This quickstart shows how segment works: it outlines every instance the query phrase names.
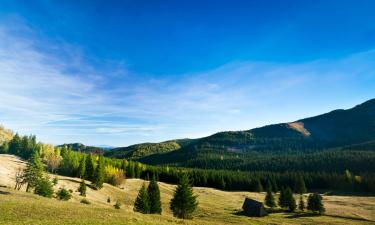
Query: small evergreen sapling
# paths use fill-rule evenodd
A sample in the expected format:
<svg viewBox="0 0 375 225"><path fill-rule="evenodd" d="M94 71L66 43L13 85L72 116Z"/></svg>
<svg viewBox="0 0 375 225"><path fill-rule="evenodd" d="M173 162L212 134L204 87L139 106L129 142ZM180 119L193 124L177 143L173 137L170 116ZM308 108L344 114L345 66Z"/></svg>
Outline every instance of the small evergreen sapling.
<svg viewBox="0 0 375 225"><path fill-rule="evenodd" d="M86 188L87 190L85 182L82 178L82 180L78 189L78 190L80 193L80 195L85 197L86 195Z"/></svg>

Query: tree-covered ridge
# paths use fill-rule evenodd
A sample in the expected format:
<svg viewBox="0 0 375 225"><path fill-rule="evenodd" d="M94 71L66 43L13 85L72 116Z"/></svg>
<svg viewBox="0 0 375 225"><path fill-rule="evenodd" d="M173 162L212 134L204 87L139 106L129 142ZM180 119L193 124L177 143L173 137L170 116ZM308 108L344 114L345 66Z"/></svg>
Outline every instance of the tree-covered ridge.
<svg viewBox="0 0 375 225"><path fill-rule="evenodd" d="M87 146L80 143L72 143L70 144L65 144L57 146L58 147L66 147L71 149L72 150L85 153L90 153L102 155L107 151L103 148L92 146Z"/></svg>
<svg viewBox="0 0 375 225"><path fill-rule="evenodd" d="M105 156L110 157L118 158L137 159L150 155L169 152L177 150L191 142L193 140L187 139L182 139L180 140L174 140L158 143L146 143L133 145L126 147L116 148L109 151L105 153Z"/></svg>
<svg viewBox="0 0 375 225"><path fill-rule="evenodd" d="M306 160L319 162L321 158L321 154L328 154L334 165L341 169L344 165L351 164L350 160L344 160L340 167L340 162L344 157L355 154L352 151L375 150L373 143L375 140L375 98L348 110L337 110L321 115L296 121L291 123L284 123L266 126L245 131L238 131L222 132L203 138L197 140L183 147L178 151L170 152L162 155L156 154L140 158L141 161L149 163L159 163L189 166L197 166L206 168L209 163L209 168L222 168L241 169L245 168L252 169L255 167L260 169L265 167L258 164L264 164L269 156L274 158L281 154L295 152L281 159L280 165L287 163L285 159L291 157L293 162L297 158L306 163ZM356 158L369 154L367 157L372 157L371 153L367 153L361 152ZM299 156L299 152L307 152L306 156ZM344 152L336 152L344 150L353 150ZM326 149L335 149L327 152ZM267 166L267 170L272 166ZM354 146L350 148L347 146ZM275 170L278 169L276 165Z"/></svg>
<svg viewBox="0 0 375 225"><path fill-rule="evenodd" d="M12 131L7 129L0 125L0 144L1 146L4 142L9 141L11 140L13 136L13 132Z"/></svg>

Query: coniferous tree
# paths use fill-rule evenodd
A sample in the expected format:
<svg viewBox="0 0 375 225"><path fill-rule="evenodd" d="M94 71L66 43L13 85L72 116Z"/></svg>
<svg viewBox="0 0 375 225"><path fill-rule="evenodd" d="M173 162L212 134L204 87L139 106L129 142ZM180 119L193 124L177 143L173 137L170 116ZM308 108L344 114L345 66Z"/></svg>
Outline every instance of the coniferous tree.
<svg viewBox="0 0 375 225"><path fill-rule="evenodd" d="M149 198L145 183L144 182L141 188L135 201L134 207L134 211L146 214L150 212L150 205Z"/></svg>
<svg viewBox="0 0 375 225"><path fill-rule="evenodd" d="M301 195L299 200L298 209L302 211L304 211L305 207L305 202L304 204L303 196Z"/></svg>
<svg viewBox="0 0 375 225"><path fill-rule="evenodd" d="M325 212L325 209L323 204L321 195L314 193L315 194L310 194L308 198L308 202L307 209L317 213L321 214Z"/></svg>
<svg viewBox="0 0 375 225"><path fill-rule="evenodd" d="M85 177L86 165L86 161L85 157L82 157L82 158L79 165L78 169L77 174L78 177L83 179Z"/></svg>
<svg viewBox="0 0 375 225"><path fill-rule="evenodd" d="M286 208L290 211L292 212L293 211L296 209L296 204L295 200L293 196L293 193L289 187L285 189L283 189L281 190L279 198L279 204L282 208Z"/></svg>
<svg viewBox="0 0 375 225"><path fill-rule="evenodd" d="M265 204L269 207L273 208L277 205L276 204L274 197L272 193L271 188L268 188L267 193L265 199Z"/></svg>
<svg viewBox="0 0 375 225"><path fill-rule="evenodd" d="M173 212L173 215L179 218L185 219L189 219L192 218L192 213L196 210L198 203L196 199L198 197L193 194L193 190L189 182L189 179L186 173L184 173L181 178L179 183L175 190L174 195L170 203L170 208Z"/></svg>
<svg viewBox="0 0 375 225"><path fill-rule="evenodd" d="M289 188L286 189L286 193L287 207L290 212L296 211L295 210L297 206L296 207L296 202L293 196L293 193L291 189Z"/></svg>
<svg viewBox="0 0 375 225"><path fill-rule="evenodd" d="M300 194L302 194L306 192L307 191L306 188L304 180L302 176L300 174L295 180L294 188L294 192Z"/></svg>
<svg viewBox="0 0 375 225"><path fill-rule="evenodd" d="M286 208L288 205L286 193L286 189L285 188L281 188L279 196L279 206L283 208Z"/></svg>
<svg viewBox="0 0 375 225"><path fill-rule="evenodd" d="M85 197L86 195L86 189L87 189L85 181L82 179L79 187L78 190L80 193L80 195Z"/></svg>
<svg viewBox="0 0 375 225"><path fill-rule="evenodd" d="M161 206L160 193L159 187L154 175L148 187L147 191L148 191L150 207L150 213L155 214L161 214L162 210Z"/></svg>
<svg viewBox="0 0 375 225"><path fill-rule="evenodd" d="M93 184L97 189L101 189L103 187L104 179L105 179L104 172L104 167L102 158L99 158L98 164L95 170L94 175L92 179Z"/></svg>
<svg viewBox="0 0 375 225"><path fill-rule="evenodd" d="M128 173L129 178L135 178L135 172L134 163L130 162L132 163L129 163L127 170L127 175Z"/></svg>
<svg viewBox="0 0 375 225"><path fill-rule="evenodd" d="M24 182L28 184L27 185L26 191L28 191L32 188L35 188L38 183L39 180L43 177L43 173L44 169L43 165L37 152L34 152L30 159L28 161L25 171L24 176L25 174L25 178Z"/></svg>
<svg viewBox="0 0 375 225"><path fill-rule="evenodd" d="M85 178L88 180L92 181L94 175L95 169L94 163L92 157L91 153L90 155L89 153L86 157L85 164L86 169L85 170Z"/></svg>

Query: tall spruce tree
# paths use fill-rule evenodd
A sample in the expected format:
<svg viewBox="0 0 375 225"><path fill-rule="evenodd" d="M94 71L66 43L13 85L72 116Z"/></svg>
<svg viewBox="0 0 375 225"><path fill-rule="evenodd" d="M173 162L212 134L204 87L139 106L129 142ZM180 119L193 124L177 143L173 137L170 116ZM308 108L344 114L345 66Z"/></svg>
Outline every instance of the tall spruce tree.
<svg viewBox="0 0 375 225"><path fill-rule="evenodd" d="M325 212L325 209L322 200L322 196L316 193L312 194L310 194L308 198L308 202L307 209L317 213L321 214Z"/></svg>
<svg viewBox="0 0 375 225"><path fill-rule="evenodd" d="M85 157L82 157L81 162L80 160L79 166L77 171L77 175L78 177L83 179L85 177L86 165L86 161Z"/></svg>
<svg viewBox="0 0 375 225"><path fill-rule="evenodd" d="M138 212L146 214L150 212L150 205L149 196L146 187L145 183L144 182L139 192L134 204L134 209L132 209L136 212Z"/></svg>
<svg viewBox="0 0 375 225"><path fill-rule="evenodd" d="M98 164L95 170L94 175L92 179L93 184L97 189L101 189L103 187L104 179L105 179L104 170L103 159L100 157L98 161Z"/></svg>
<svg viewBox="0 0 375 225"><path fill-rule="evenodd" d="M42 180L44 168L39 156L40 155L36 152L34 152L31 157L28 161L24 174L25 174L25 178L24 182L27 183L27 187L26 190L27 192L31 190L29 189L35 188L38 183L41 178Z"/></svg>
<svg viewBox="0 0 375 225"><path fill-rule="evenodd" d="M160 193L159 187L155 177L155 175L154 175L149 185L147 190L148 190L149 199L150 207L150 213L155 214L161 214L162 210L161 206Z"/></svg>
<svg viewBox="0 0 375 225"><path fill-rule="evenodd" d="M272 208L276 207L276 203L274 197L272 193L271 188L268 188L267 193L265 197L265 205L267 205L267 206Z"/></svg>
<svg viewBox="0 0 375 225"><path fill-rule="evenodd" d="M280 207L285 208L286 208L290 211L294 211L296 208L296 204L295 199L294 199L292 190L288 187L286 188L284 190L284 188L280 191L279 202Z"/></svg>
<svg viewBox="0 0 375 225"><path fill-rule="evenodd" d="M189 182L188 174L184 173L181 178L179 183L175 190L174 195L170 203L170 208L172 211L174 216L184 219L188 219L192 218L192 213L196 210L198 203L196 199L198 197L193 194L193 190Z"/></svg>
<svg viewBox="0 0 375 225"><path fill-rule="evenodd" d="M92 157L91 153L90 155L89 153L86 157L85 166L86 167L85 172L85 178L88 180L92 181L94 174L95 168L94 163Z"/></svg>

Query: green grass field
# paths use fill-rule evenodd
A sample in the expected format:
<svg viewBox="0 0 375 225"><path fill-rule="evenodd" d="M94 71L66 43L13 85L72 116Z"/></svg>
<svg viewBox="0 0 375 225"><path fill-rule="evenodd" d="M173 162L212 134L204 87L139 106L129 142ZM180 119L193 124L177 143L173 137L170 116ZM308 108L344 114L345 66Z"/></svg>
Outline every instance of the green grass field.
<svg viewBox="0 0 375 225"><path fill-rule="evenodd" d="M174 218L169 209L169 202L176 186L159 182L161 193L163 211L162 215L145 215L133 212L133 204L139 189L144 181L137 179L129 179L119 187L115 187L105 184L103 189L96 191L88 188L87 199L93 204L85 205L80 203L81 197L76 191L79 185L79 179L60 176L59 184L54 188L64 187L74 191L72 199L67 202L40 197L24 191L15 191L10 188L0 187L0 224L7 224L11 225L22 224L113 224L210 224L218 225L225 224L333 224L375 224L375 197L341 196L334 196L324 195L323 199L326 207L326 216L315 216L305 213L276 213L260 218L252 218L240 215L239 211L246 196L259 200L264 200L264 193L238 192L227 192L209 188L195 187L194 192L198 195L199 207L192 220L182 220ZM11 156L0 156L0 185L12 186L12 171L19 166L23 166L21 162ZM118 210L114 209L113 204L119 199L123 206ZM112 199L111 203L107 203L108 196Z"/></svg>

